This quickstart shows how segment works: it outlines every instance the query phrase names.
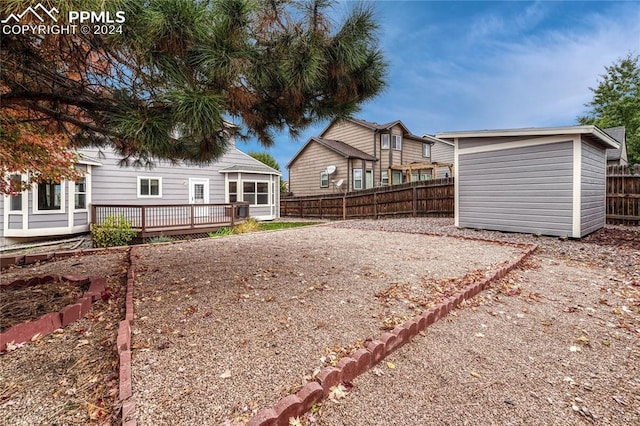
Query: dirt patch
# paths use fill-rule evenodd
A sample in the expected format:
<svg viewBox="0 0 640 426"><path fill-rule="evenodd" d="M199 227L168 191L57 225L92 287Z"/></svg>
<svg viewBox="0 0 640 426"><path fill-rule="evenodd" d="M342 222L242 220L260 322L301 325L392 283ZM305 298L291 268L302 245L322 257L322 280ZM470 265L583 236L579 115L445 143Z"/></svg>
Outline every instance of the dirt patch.
<svg viewBox="0 0 640 426"><path fill-rule="evenodd" d="M0 301L0 332L20 323L38 319L41 316L48 313L57 312L67 305L76 303L77 301L89 287L89 283L81 285L65 280L45 283L31 284L26 283L22 285L1 286L2 297Z"/></svg>
<svg viewBox="0 0 640 426"><path fill-rule="evenodd" d="M19 344L17 349L0 356L0 423L15 425L53 424L62 425L85 424L115 425L119 423L120 414L116 402L118 391L118 359L115 345L119 321L124 318L125 283L126 273L125 253L111 253L100 255L91 255L3 271L2 280L27 279L37 276L66 274L103 276L107 277L108 298L94 302L85 317L50 335L38 338L25 344Z"/></svg>

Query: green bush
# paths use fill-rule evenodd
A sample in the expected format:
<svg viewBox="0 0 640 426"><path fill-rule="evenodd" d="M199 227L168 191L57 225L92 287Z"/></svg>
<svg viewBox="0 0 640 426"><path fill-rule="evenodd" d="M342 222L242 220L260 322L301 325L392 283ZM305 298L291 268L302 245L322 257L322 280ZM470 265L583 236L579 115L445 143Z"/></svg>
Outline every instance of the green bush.
<svg viewBox="0 0 640 426"><path fill-rule="evenodd" d="M153 237L148 240L148 242L152 244L157 243L161 243L170 242L174 241L174 239L168 236L162 235L161 233L161 235Z"/></svg>
<svg viewBox="0 0 640 426"><path fill-rule="evenodd" d="M128 245L133 239L137 235L137 231L131 229L131 225L122 214L118 216L108 216L100 225L93 225L91 231L94 247L104 248L108 247Z"/></svg>
<svg viewBox="0 0 640 426"><path fill-rule="evenodd" d="M219 227L215 232L211 232L207 235L212 238L219 237L227 236L233 234L233 228L227 227Z"/></svg>

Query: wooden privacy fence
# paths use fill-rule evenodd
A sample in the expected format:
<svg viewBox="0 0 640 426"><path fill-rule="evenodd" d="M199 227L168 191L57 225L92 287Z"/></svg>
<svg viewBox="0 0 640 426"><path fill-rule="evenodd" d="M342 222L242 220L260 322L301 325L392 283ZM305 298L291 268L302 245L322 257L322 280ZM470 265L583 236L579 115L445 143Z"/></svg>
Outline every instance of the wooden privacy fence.
<svg viewBox="0 0 640 426"><path fill-rule="evenodd" d="M407 216L454 217L454 183L453 178L421 181L392 186L375 188L342 194L333 194L318 196L309 196L281 198L281 216L335 219L376 218L395 216Z"/></svg>
<svg viewBox="0 0 640 426"><path fill-rule="evenodd" d="M609 166L607 172L607 192L606 201L607 223L611 224L628 225L640 225L640 163L632 167L626 166Z"/></svg>

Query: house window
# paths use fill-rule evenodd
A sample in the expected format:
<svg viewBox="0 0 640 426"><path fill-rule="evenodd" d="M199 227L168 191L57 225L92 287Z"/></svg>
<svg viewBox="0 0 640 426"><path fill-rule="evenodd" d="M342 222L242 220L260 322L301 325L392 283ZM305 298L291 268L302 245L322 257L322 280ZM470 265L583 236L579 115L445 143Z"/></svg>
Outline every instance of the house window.
<svg viewBox="0 0 640 426"><path fill-rule="evenodd" d="M389 182L388 177L388 171L382 171L381 174L381 185L386 186L387 186Z"/></svg>
<svg viewBox="0 0 640 426"><path fill-rule="evenodd" d="M62 210L62 187L61 183L49 182L42 182L37 184L37 209L41 211L57 211Z"/></svg>
<svg viewBox="0 0 640 426"><path fill-rule="evenodd" d="M83 210L87 208L86 201L87 194L86 179L84 176L75 182L75 209Z"/></svg>
<svg viewBox="0 0 640 426"><path fill-rule="evenodd" d="M328 188L329 184L329 176L327 172L326 171L322 171L321 173L320 171L320 187L323 188Z"/></svg>
<svg viewBox="0 0 640 426"><path fill-rule="evenodd" d="M427 143L423 143L422 148L422 156L425 157L430 157L431 155L431 145Z"/></svg>
<svg viewBox="0 0 640 426"><path fill-rule="evenodd" d="M362 188L363 182L362 173L362 169L354 169L353 172L353 189L356 190L361 190Z"/></svg>
<svg viewBox="0 0 640 426"><path fill-rule="evenodd" d="M22 211L22 203L23 195L21 191L10 197L10 206L9 211ZM14 174L10 176L10 183L12 191L21 190L22 178L20 174Z"/></svg>
<svg viewBox="0 0 640 426"><path fill-rule="evenodd" d="M389 139L390 135L388 134L381 134L381 149L389 149Z"/></svg>
<svg viewBox="0 0 640 426"><path fill-rule="evenodd" d="M252 205L269 205L269 182L262 182L244 181L243 184L243 200L250 203Z"/></svg>
<svg viewBox="0 0 640 426"><path fill-rule="evenodd" d="M235 202L237 202L238 199L237 194L237 182L233 181L228 182L229 201L230 203Z"/></svg>
<svg viewBox="0 0 640 426"><path fill-rule="evenodd" d="M138 198L162 198L162 179L158 177L138 177Z"/></svg>
<svg viewBox="0 0 640 426"><path fill-rule="evenodd" d="M391 146L393 150L401 150L402 141L402 137L399 135L392 135L392 144Z"/></svg>

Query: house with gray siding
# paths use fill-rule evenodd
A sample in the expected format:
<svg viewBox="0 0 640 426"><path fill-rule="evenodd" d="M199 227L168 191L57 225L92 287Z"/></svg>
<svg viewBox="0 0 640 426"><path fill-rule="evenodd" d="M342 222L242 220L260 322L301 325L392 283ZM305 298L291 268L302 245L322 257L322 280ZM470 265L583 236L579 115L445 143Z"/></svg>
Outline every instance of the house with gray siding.
<svg viewBox="0 0 640 426"><path fill-rule="evenodd" d="M152 169L140 167L120 167L120 159L112 150L84 149L77 151L80 158L76 167L84 172L83 178L75 182L45 183L34 184L31 189L14 196L4 196L0 203L0 243L7 244L34 238L69 235L88 232L91 221L91 206L100 204L121 205L162 205L248 202L250 215L259 220L271 220L279 217L279 184L281 173L267 166L236 148L232 140L227 152L215 163L205 166L181 164L173 165L164 161L157 161Z"/></svg>
<svg viewBox="0 0 640 426"><path fill-rule="evenodd" d="M454 145L455 203L455 225L459 227L539 234L575 238L580 238L603 227L606 219L606 149L619 149L619 143L607 133L595 126L572 126L567 127L469 131L436 133L437 138L451 141Z"/></svg>

